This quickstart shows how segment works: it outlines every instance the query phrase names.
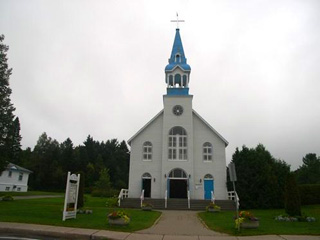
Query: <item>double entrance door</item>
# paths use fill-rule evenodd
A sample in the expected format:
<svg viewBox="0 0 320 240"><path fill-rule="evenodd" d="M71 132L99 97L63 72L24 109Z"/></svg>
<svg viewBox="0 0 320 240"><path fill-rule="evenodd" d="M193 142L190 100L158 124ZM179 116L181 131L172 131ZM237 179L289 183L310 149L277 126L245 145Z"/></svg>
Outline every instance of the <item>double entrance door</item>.
<svg viewBox="0 0 320 240"><path fill-rule="evenodd" d="M187 198L188 184L187 179L168 179L169 191L169 198Z"/></svg>

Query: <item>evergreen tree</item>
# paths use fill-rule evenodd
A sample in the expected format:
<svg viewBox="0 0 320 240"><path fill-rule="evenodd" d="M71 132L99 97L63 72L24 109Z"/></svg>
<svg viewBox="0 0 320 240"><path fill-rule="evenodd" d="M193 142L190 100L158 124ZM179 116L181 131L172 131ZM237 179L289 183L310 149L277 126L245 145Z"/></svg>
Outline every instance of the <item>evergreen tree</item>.
<svg viewBox="0 0 320 240"><path fill-rule="evenodd" d="M302 159L303 161L303 165L299 167L296 171L297 178L297 182L300 184L320 184L320 158L315 155L317 154L313 153L309 153Z"/></svg>
<svg viewBox="0 0 320 240"><path fill-rule="evenodd" d="M290 166L285 163L285 162L274 159L270 153L265 148L261 143L255 148L248 148L243 146L241 151L237 148L232 158L232 162L235 164L237 177L236 188L240 200L241 208L270 208L283 207L284 199L284 178L290 171Z"/></svg>
<svg viewBox="0 0 320 240"><path fill-rule="evenodd" d="M9 148L10 146L9 155L10 161L14 162L12 163L20 164L21 145L21 138L22 140L20 133L20 122L18 117L16 117L13 122L10 132L10 137Z"/></svg>
<svg viewBox="0 0 320 240"><path fill-rule="evenodd" d="M109 169L105 168L100 171L100 174L99 179L95 184L95 189L92 194L94 196L108 197L112 196L113 191L112 190L110 178L109 171Z"/></svg>
<svg viewBox="0 0 320 240"><path fill-rule="evenodd" d="M80 176L79 188L78 197L77 207L80 208L84 207L84 192L85 180L85 176L83 172L81 172L83 171L79 172Z"/></svg>
<svg viewBox="0 0 320 240"><path fill-rule="evenodd" d="M4 39L4 35L0 35L0 171L2 171L6 165L6 161L11 161L12 156L16 154L12 153L13 149L12 144L14 137L13 133L17 130L20 130L17 125L15 125L14 117L13 113L15 109L11 101L10 96L12 91L9 85L9 79L12 72L12 69L8 67L7 58L7 52L9 48L7 45L3 44ZM20 146L21 137L14 139L19 142L14 148L15 149ZM16 123L18 123L18 119Z"/></svg>
<svg viewBox="0 0 320 240"><path fill-rule="evenodd" d="M292 173L291 173L287 175L285 187L285 210L288 215L293 216L301 216L301 202L298 187L295 179L295 175Z"/></svg>

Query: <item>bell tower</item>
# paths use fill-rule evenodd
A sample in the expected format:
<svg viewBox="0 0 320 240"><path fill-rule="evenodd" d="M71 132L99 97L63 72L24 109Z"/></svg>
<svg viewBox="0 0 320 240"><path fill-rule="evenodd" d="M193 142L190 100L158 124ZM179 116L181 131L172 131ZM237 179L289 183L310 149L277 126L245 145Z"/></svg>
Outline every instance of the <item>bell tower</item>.
<svg viewBox="0 0 320 240"><path fill-rule="evenodd" d="M189 86L191 67L187 64L187 60L185 56L181 39L179 27L178 29L177 27L174 41L172 50L171 55L168 61L169 63L165 68L165 79L167 86L167 95L189 95Z"/></svg>

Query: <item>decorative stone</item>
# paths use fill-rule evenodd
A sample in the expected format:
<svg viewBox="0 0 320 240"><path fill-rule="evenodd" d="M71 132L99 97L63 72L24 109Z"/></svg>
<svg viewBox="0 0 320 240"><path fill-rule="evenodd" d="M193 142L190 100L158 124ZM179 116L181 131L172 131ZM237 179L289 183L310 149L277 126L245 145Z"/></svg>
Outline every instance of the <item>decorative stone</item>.
<svg viewBox="0 0 320 240"><path fill-rule="evenodd" d="M118 218L114 219L108 218L109 224L112 225L125 226L129 224L130 220L126 222L125 219L121 218Z"/></svg>
<svg viewBox="0 0 320 240"><path fill-rule="evenodd" d="M247 229L251 229L258 228L259 226L259 221L245 221L241 223L240 226L242 228Z"/></svg>

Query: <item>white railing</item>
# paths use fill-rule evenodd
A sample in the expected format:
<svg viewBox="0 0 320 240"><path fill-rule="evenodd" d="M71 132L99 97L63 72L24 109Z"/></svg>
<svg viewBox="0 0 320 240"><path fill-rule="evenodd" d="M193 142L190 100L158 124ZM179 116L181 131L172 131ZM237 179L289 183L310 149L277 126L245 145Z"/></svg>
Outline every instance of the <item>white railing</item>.
<svg viewBox="0 0 320 240"><path fill-rule="evenodd" d="M188 189L188 207L190 210L190 191Z"/></svg>
<svg viewBox="0 0 320 240"><path fill-rule="evenodd" d="M141 193L140 200L140 207L142 207L144 199L144 188Z"/></svg>
<svg viewBox="0 0 320 240"><path fill-rule="evenodd" d="M235 202L237 210L238 208L239 210L240 202L239 204L240 200L236 191L229 191L228 194L228 198L229 200L233 200Z"/></svg>
<svg viewBox="0 0 320 240"><path fill-rule="evenodd" d="M214 205L215 202L215 198L214 193L215 192L211 191L211 201Z"/></svg>
<svg viewBox="0 0 320 240"><path fill-rule="evenodd" d="M234 202L235 198L235 191L228 191L228 198L229 200L233 200Z"/></svg>
<svg viewBox="0 0 320 240"><path fill-rule="evenodd" d="M128 189L121 189L121 190L118 197L118 205L120 208L121 202L121 200L124 198L128 198L128 191L129 193Z"/></svg>
<svg viewBox="0 0 320 240"><path fill-rule="evenodd" d="M236 200L235 199L236 205L237 210L239 210L240 203L238 202L240 201L238 196L237 192L235 192Z"/></svg>
<svg viewBox="0 0 320 240"><path fill-rule="evenodd" d="M168 196L166 195L168 195L168 191L166 189L165 194L165 210L167 207L167 200Z"/></svg>

